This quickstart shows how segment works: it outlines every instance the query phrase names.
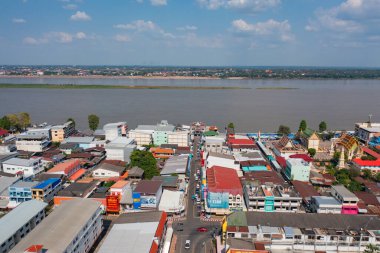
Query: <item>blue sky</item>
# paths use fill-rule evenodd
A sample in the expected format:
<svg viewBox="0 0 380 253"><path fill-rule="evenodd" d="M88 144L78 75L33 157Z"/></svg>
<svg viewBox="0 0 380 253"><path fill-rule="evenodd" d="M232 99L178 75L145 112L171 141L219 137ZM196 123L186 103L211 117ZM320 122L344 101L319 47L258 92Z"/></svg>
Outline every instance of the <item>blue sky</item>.
<svg viewBox="0 0 380 253"><path fill-rule="evenodd" d="M0 64L35 64L110 65L209 65L286 66L343 66L380 67L380 0L107 0L0 0Z"/></svg>

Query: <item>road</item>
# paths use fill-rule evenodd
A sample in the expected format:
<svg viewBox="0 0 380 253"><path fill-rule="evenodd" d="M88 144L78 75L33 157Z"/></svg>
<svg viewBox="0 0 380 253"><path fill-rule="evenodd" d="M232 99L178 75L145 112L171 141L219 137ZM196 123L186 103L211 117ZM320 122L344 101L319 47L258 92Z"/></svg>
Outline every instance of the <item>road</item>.
<svg viewBox="0 0 380 253"><path fill-rule="evenodd" d="M189 183L187 198L187 211L186 220L178 222L173 223L174 232L177 236L176 253L199 253L206 252L204 253L216 252L212 240L214 232L220 229L220 222L209 222L201 221L198 215L196 208L197 208L194 201L191 197L195 192L196 182L194 174L195 174L197 169L200 169L200 161L197 156L197 152L199 145L200 137L195 137L193 147L193 158L191 163ZM205 227L209 230L206 232L198 232L196 228ZM190 249L185 249L185 244L186 240L190 240L191 244ZM183 228L183 231L178 231L180 228ZM183 225L179 224L182 223Z"/></svg>

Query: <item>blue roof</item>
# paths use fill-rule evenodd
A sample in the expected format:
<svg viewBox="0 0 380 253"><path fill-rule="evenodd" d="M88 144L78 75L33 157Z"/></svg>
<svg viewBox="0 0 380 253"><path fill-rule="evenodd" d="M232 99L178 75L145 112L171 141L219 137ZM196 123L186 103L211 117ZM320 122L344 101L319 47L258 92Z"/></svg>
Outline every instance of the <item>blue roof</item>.
<svg viewBox="0 0 380 253"><path fill-rule="evenodd" d="M48 179L42 182L34 187L32 188L37 189L43 189L47 186L51 184L56 184L60 182L62 180L59 178L51 178L49 179Z"/></svg>

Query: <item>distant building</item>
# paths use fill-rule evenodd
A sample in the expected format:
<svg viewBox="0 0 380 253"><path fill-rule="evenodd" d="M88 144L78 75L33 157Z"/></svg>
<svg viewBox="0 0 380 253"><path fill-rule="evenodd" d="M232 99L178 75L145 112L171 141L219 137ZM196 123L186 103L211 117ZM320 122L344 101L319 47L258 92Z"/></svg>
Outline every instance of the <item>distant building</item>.
<svg viewBox="0 0 380 253"><path fill-rule="evenodd" d="M67 122L62 125L56 125L51 128L51 138L52 142L62 142L62 141L73 133L75 129L74 127L74 123L70 121L68 122Z"/></svg>
<svg viewBox="0 0 380 253"><path fill-rule="evenodd" d="M358 204L359 200L355 195L342 185L333 185L331 189L331 195L342 204L341 214L358 214Z"/></svg>
<svg viewBox="0 0 380 253"><path fill-rule="evenodd" d="M300 158L291 158L286 161L286 163L285 176L290 180L295 180L307 182L309 181L310 173L310 164L302 159Z"/></svg>
<svg viewBox="0 0 380 253"><path fill-rule="evenodd" d="M17 150L25 151L30 152L42 152L46 150L50 144L50 142L46 136L42 135L18 135L17 137L16 144Z"/></svg>
<svg viewBox="0 0 380 253"><path fill-rule="evenodd" d="M47 173L52 174L62 174L68 177L68 178L81 168L81 161L78 159L71 159L58 164L54 166L54 167L47 171Z"/></svg>
<svg viewBox="0 0 380 253"><path fill-rule="evenodd" d="M225 153L227 151L227 146L224 146L225 142L225 136L207 136L203 139L205 139L204 150L207 152L221 153ZM224 150L225 152L223 152Z"/></svg>
<svg viewBox="0 0 380 253"><path fill-rule="evenodd" d="M134 139L125 137L118 137L106 145L105 144L106 155L108 160L118 160L123 161L129 163L130 161L130 157L131 153L135 150L137 146L136 145Z"/></svg>
<svg viewBox="0 0 380 253"><path fill-rule="evenodd" d="M15 206L23 202L32 200L32 188L38 184L38 182L30 182L18 181L18 182L12 185L8 188L10 200L10 204Z"/></svg>
<svg viewBox="0 0 380 253"><path fill-rule="evenodd" d="M38 200L48 203L53 200L54 196L61 190L62 186L62 182L60 178L50 178L32 187L32 198Z"/></svg>
<svg viewBox="0 0 380 253"><path fill-rule="evenodd" d="M180 147L185 147L189 146L190 138L190 132L187 130L183 131L181 131L169 132L167 135L167 143L170 144L174 144L179 146Z"/></svg>
<svg viewBox="0 0 380 253"><path fill-rule="evenodd" d="M2 163L3 169L4 172L14 174L21 173L25 176L27 177L36 175L43 171L42 164L42 159L40 158L20 159L22 158L12 158L8 160L7 160Z"/></svg>
<svg viewBox="0 0 380 253"><path fill-rule="evenodd" d="M16 245L45 218L45 212L44 210L47 204L36 200L32 200L27 203L22 204L17 207L4 216L0 220L0 252L8 252ZM25 249L20 251L14 251L18 253L24 252Z"/></svg>
<svg viewBox="0 0 380 253"><path fill-rule="evenodd" d="M355 135L359 140L361 142L365 144L369 144L368 143L373 137L377 137L380 136L380 123L376 123L367 122L363 123L356 123L355 126Z"/></svg>
<svg viewBox="0 0 380 253"><path fill-rule="evenodd" d="M284 157L285 159L289 158L290 155L299 154L306 154L307 152L304 147L303 147L299 144L297 144L295 143L286 136L284 135L278 142L273 145L273 152L274 152L276 156Z"/></svg>
<svg viewBox="0 0 380 253"><path fill-rule="evenodd" d="M72 199L74 200L65 201L58 207L31 232L17 245L11 250L11 253L17 253L24 252L30 247L34 245L41 245L43 251L52 252L70 252L85 253L89 251L100 234L102 229L101 212L100 203L86 199Z"/></svg>
<svg viewBox="0 0 380 253"><path fill-rule="evenodd" d="M339 139L337 141L335 145L336 145L336 150L341 150L342 146L343 147L347 154L349 160L351 160L355 154L358 150L359 146L359 144L356 138L353 136L349 134L345 133L343 133Z"/></svg>
<svg viewBox="0 0 380 253"><path fill-rule="evenodd" d="M329 214L327 213L334 214L340 214L342 211L342 204L333 197L327 196L313 196L311 199L310 203L310 207L313 212L318 213L324 213Z"/></svg>
<svg viewBox="0 0 380 253"><path fill-rule="evenodd" d="M79 148L86 149L90 148L92 143L95 139L95 137L91 136L80 137L76 136L70 136L66 138L62 141L62 144L71 143L73 143L78 144Z"/></svg>
<svg viewBox="0 0 380 253"><path fill-rule="evenodd" d="M161 122L156 125L140 125L134 130L129 131L128 135L130 139L131 138L135 139L137 144L141 146L144 145L149 145L153 143L155 145L159 146L162 144L168 144L168 135L174 132L176 126L169 124L166 120L162 120Z"/></svg>
<svg viewBox="0 0 380 253"><path fill-rule="evenodd" d="M51 137L51 130L52 126L50 125L43 125L45 126L37 127L33 127L27 128L27 130L26 134L30 136L46 136L50 141Z"/></svg>
<svg viewBox="0 0 380 253"><path fill-rule="evenodd" d="M106 163L102 163L96 167L92 172L92 176L95 178L101 178L118 177L122 175L125 170L125 167L121 166L118 166Z"/></svg>
<svg viewBox="0 0 380 253"><path fill-rule="evenodd" d="M298 132L297 137L306 148L307 149L313 148L314 149L318 152L320 139L316 132L313 130L308 128L303 131L302 130Z"/></svg>
<svg viewBox="0 0 380 253"><path fill-rule="evenodd" d="M111 141L117 138L118 137L126 137L127 135L128 126L126 122L118 122L114 123L109 123L103 126L103 129L105 133L105 139L109 141Z"/></svg>
<svg viewBox="0 0 380 253"><path fill-rule="evenodd" d="M126 253L124 252L133 253L150 253L169 252L167 251L161 251L164 244L165 236L167 233L167 227L166 220L167 216L165 212L141 212L139 213L135 213L121 214L113 223L113 225L110 230L99 249L98 253ZM169 240L173 234L171 232Z"/></svg>

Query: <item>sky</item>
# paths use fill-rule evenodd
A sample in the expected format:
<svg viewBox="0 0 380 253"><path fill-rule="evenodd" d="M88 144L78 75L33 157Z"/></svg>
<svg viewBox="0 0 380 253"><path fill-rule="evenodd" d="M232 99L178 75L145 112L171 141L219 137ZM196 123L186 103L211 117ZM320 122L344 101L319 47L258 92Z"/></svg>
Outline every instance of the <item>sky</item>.
<svg viewBox="0 0 380 253"><path fill-rule="evenodd" d="M0 64L45 65L140 65L221 66L323 66L380 67L380 0L0 0Z"/></svg>

